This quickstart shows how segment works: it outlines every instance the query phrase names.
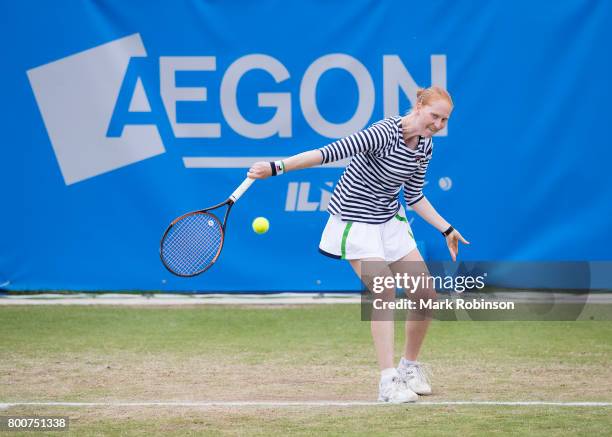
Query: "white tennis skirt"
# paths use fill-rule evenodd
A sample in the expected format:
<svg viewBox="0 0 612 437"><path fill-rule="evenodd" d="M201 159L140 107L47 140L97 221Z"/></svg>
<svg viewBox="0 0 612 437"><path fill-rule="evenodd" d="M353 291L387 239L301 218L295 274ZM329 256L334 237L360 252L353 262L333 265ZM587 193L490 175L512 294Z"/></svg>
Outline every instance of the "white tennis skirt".
<svg viewBox="0 0 612 437"><path fill-rule="evenodd" d="M321 253L332 258L352 260L352 259L379 258L389 262L397 261L417 247L410 225L407 220L404 208L400 207L398 213L390 220L382 224L371 224L358 222L344 221L334 215L330 215L322 236L319 247Z"/></svg>

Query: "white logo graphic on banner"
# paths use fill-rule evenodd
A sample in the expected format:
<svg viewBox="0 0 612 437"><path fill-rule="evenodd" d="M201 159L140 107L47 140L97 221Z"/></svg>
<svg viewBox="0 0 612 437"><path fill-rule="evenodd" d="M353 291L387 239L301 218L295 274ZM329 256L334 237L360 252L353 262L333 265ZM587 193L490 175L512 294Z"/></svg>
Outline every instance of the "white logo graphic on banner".
<svg viewBox="0 0 612 437"><path fill-rule="evenodd" d="M440 189L442 189L444 191L449 191L452 187L452 179L449 177L441 177L438 182Z"/></svg>
<svg viewBox="0 0 612 437"><path fill-rule="evenodd" d="M229 65L218 84L213 82L190 87L180 86L176 81L177 72L211 72L217 70L216 56L165 56L148 59L140 34L134 34L29 70L27 74L65 182L70 185L164 153L165 149L160 132L179 138L221 138L223 124L213 118L206 123L180 121L178 103L183 102L209 102L208 88L219 86L219 102L210 101L210 105L219 105L224 120L230 128L243 137L260 140L276 136L283 138L292 138L292 92L258 92L258 107L275 109L274 116L263 123L249 122L239 107L238 86L244 75L253 69L268 72L277 84L293 77L282 62L268 55L254 54L242 56ZM312 129L325 138L339 138L364 128L371 118L375 103L374 80L364 64L352 56L337 53L321 56L313 61L304 73L297 90L303 116ZM348 121L334 123L325 119L317 105L317 87L322 76L332 69L342 69L348 72L357 86L358 104ZM400 90L415 104L417 85L398 55L383 55L383 104L385 117L397 115L399 111ZM273 160L266 156L182 157L186 168L248 168L254 161ZM295 202L290 191L287 210L306 211L326 208L326 192L316 204L308 200L309 185L295 185ZM432 83L446 88L446 55L430 55ZM448 135L445 128L439 135Z"/></svg>
<svg viewBox="0 0 612 437"><path fill-rule="evenodd" d="M147 56L139 33L93 48L30 70L27 73L65 182L69 185L163 153L165 150L157 127L153 125L135 125L125 126L122 136L110 139L106 134L121 84L131 58ZM143 86L139 83L134 92L130 106L131 111L146 111L149 105Z"/></svg>
<svg viewBox="0 0 612 437"><path fill-rule="evenodd" d="M322 211L326 211L333 192L333 182L325 182L325 185L330 188L320 188L319 198L314 201L309 200L311 187L311 182L290 182L288 185L285 207L285 211L291 212L298 211L303 212Z"/></svg>

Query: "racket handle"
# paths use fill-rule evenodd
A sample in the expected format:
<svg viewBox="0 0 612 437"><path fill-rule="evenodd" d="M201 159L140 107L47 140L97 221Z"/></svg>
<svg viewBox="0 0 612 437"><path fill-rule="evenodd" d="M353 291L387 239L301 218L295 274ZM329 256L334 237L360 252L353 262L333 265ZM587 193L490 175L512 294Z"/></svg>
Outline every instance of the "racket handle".
<svg viewBox="0 0 612 437"><path fill-rule="evenodd" d="M235 202L242 196L255 180L248 177L247 177L230 196L230 200L231 200L233 204Z"/></svg>

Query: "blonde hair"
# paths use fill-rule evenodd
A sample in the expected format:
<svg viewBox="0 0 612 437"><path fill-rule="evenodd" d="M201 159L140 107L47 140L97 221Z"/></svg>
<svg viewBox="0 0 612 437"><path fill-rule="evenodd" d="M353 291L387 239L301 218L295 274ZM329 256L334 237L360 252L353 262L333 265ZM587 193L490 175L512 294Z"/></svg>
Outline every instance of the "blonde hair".
<svg viewBox="0 0 612 437"><path fill-rule="evenodd" d="M449 93L444 89L440 87L436 86L432 86L428 88L419 88L417 91L417 104L419 103L423 106L430 105L434 101L438 99L445 99L450 105L452 109L454 106L452 99ZM409 114L416 107L416 103L415 105L405 114Z"/></svg>

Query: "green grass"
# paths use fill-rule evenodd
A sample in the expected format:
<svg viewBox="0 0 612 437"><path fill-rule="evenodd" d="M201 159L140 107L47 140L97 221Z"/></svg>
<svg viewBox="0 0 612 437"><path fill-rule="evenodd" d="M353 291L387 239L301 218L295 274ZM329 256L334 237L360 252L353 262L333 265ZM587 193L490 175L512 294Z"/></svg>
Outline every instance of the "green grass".
<svg viewBox="0 0 612 437"><path fill-rule="evenodd" d="M279 400L374 400L376 395L377 370L367 321L361 323L358 305L331 305L263 308L207 305L195 307L0 306L0 402L36 401ZM585 435L606 434L612 424L611 408L439 406L412 405L340 408L282 409L245 408L196 410L187 408L85 409L14 407L1 414L69 414L73 435L222 433L227 434L402 434L410 432L426 435L476 435L493 433L543 435L554 433ZM596 321L564 322L438 322L433 322L422 352L422 360L432 365L435 395L427 400L497 400L612 401L612 322ZM396 356L400 355L402 325L397 324Z"/></svg>
<svg viewBox="0 0 612 437"><path fill-rule="evenodd" d="M311 357L313 350L325 349L327 356L318 359L332 361L348 356L372 361L368 322L360 322L357 307L350 305L319 306L259 309L221 306L158 308L52 306L46 307L1 307L2 335L0 342L4 353L37 356L44 354L75 352L131 351L135 353L159 353L190 356L197 350L228 352L245 352L251 357L265 355L265 359L274 359L292 354L296 359ZM573 361L604 362L612 357L612 322L465 322L433 322L427 341L426 354L445 357L466 358L477 352L482 359L498 359L501 353L506 359L523 358L538 360L566 360L570 354ZM400 336L402 328L399 322L395 328Z"/></svg>
<svg viewBox="0 0 612 437"><path fill-rule="evenodd" d="M259 436L278 435L357 435L390 436L412 435L427 436L520 435L537 436L564 435L589 436L608 435L612 422L611 408L589 409L584 408L518 407L423 407L412 405L363 408L331 408L308 410L289 409L277 410L248 408L241 411L201 410L188 409L177 411L156 408L145 412L128 412L116 410L70 410L58 408L43 410L44 414L70 415L70 425L68 435L167 435L171 436L194 435L255 435ZM29 413L42 411L22 410Z"/></svg>

